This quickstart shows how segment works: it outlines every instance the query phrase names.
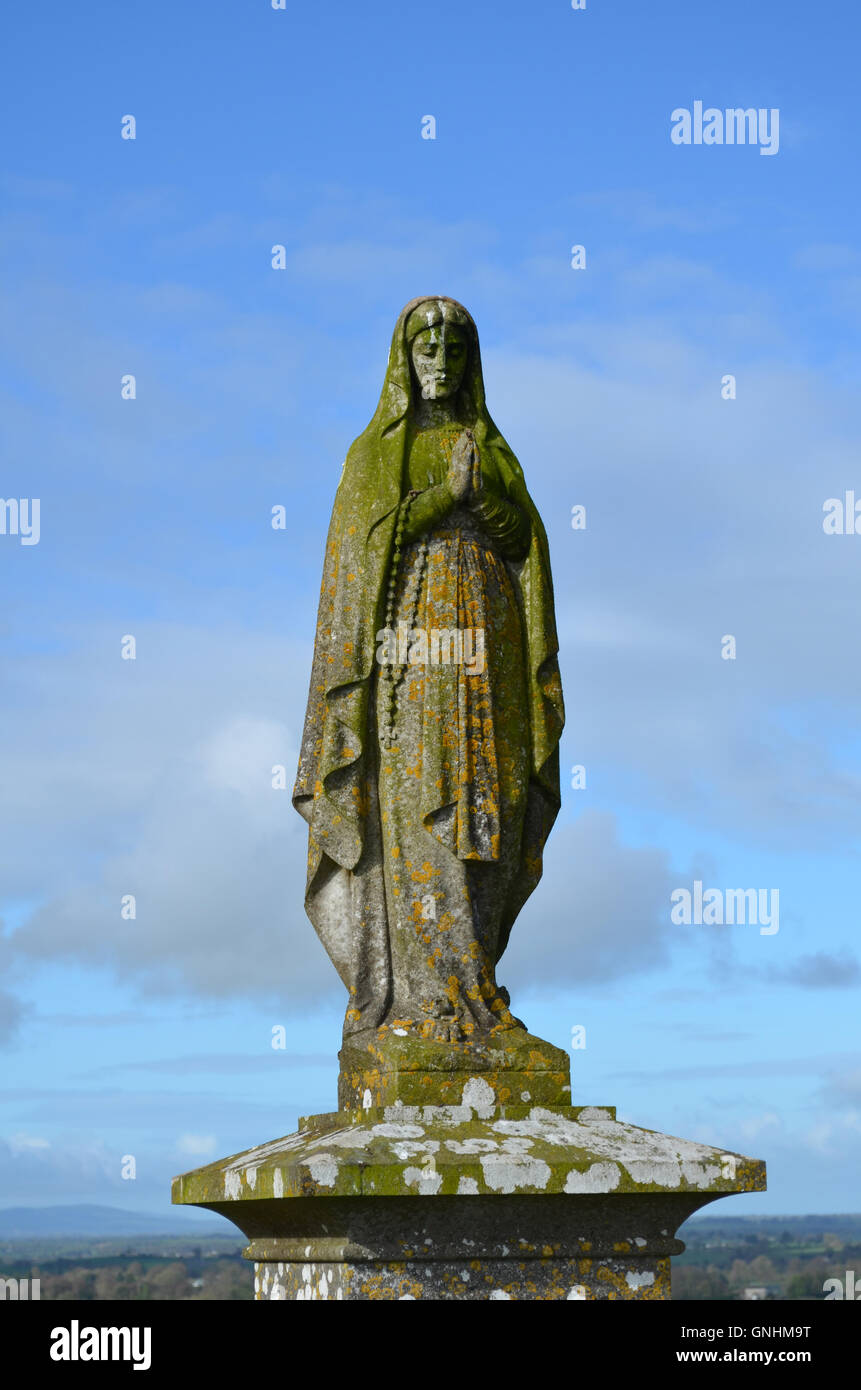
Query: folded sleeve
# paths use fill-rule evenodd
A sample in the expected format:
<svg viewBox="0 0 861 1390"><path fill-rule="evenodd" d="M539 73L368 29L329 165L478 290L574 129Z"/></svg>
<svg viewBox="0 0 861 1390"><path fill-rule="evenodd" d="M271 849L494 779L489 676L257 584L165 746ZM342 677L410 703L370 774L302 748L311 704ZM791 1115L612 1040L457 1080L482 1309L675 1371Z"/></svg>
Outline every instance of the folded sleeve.
<svg viewBox="0 0 861 1390"><path fill-rule="evenodd" d="M454 500L445 482L441 482L426 489L415 496L408 509L403 531L403 543L410 543L416 540L445 516L454 507Z"/></svg>
<svg viewBox="0 0 861 1390"><path fill-rule="evenodd" d="M516 503L486 490L477 497L470 498L468 502L469 508L487 535L495 544L505 559L521 560L527 552L531 536L531 524L528 516Z"/></svg>

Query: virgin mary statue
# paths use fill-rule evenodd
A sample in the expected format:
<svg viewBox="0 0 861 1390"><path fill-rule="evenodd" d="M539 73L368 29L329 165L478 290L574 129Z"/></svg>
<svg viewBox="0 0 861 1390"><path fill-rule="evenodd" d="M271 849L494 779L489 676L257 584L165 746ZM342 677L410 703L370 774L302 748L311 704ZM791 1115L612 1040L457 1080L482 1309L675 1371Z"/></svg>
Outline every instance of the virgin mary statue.
<svg viewBox="0 0 861 1390"><path fill-rule="evenodd" d="M392 1029L452 1043L524 1026L510 1013L508 992L497 983L496 970L517 914L541 877L543 848L560 803L558 745L564 719L547 539L518 462L487 412L476 325L464 307L447 297L422 297L407 304L396 322L380 400L371 422L349 449L334 502L325 557L307 712L293 800L310 827L306 910L349 993L344 1037Z"/></svg>

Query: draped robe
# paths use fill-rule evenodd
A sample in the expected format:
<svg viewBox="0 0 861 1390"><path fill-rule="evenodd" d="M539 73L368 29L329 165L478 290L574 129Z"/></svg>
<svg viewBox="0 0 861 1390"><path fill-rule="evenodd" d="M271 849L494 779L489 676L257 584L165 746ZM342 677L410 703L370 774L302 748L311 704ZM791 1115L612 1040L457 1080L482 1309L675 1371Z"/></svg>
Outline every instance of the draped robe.
<svg viewBox="0 0 861 1390"><path fill-rule="evenodd" d="M423 539L427 550L417 613L429 627L434 616L469 618L471 583L486 630L484 676L442 667L407 668L396 696L392 746L386 749L378 696L381 679L378 633L383 626L399 508L416 480L409 477L417 441L406 323L422 299L405 306L395 327L383 390L373 420L348 451L333 508L326 549L309 695L293 802L310 827L305 908L349 993L344 1037L388 1023L423 1029L453 1017L463 1033L516 1025L493 973L519 911L541 877L543 847L559 808L559 739L564 720L547 538L518 463L486 410L477 331L466 311L455 305L468 325L469 354L457 404L459 419L473 431L483 471L494 484L483 509L449 507L424 518L424 529L407 535L399 569L400 604ZM459 737L446 743L446 690ZM418 496L414 527L429 503Z"/></svg>

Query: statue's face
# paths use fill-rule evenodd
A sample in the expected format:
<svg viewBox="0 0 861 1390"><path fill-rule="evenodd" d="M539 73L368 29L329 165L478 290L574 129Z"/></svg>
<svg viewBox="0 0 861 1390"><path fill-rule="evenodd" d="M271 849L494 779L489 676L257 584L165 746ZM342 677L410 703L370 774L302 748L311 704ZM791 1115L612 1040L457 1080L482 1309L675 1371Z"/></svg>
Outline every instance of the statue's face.
<svg viewBox="0 0 861 1390"><path fill-rule="evenodd" d="M412 365L424 400L440 400L450 398L456 394L463 380L468 358L468 340L466 330L460 326L443 322L420 332L413 340L411 350Z"/></svg>

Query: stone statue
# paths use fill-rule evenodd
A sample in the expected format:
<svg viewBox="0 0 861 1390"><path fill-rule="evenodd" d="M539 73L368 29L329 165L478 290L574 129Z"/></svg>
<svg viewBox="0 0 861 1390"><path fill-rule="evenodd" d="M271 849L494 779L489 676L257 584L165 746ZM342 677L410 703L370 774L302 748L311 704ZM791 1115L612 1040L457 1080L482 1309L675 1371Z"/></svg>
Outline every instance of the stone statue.
<svg viewBox="0 0 861 1390"><path fill-rule="evenodd" d="M444 1044L522 1029L495 974L517 914L541 877L543 847L560 804L558 745L564 719L547 538L518 462L487 411L476 326L466 309L447 297L422 297L407 304L396 323L381 397L372 420L347 453L332 513L325 557L310 689L293 803L310 826L306 910L349 993L344 1043L394 1032Z"/></svg>
<svg viewBox="0 0 861 1390"><path fill-rule="evenodd" d="M338 1085L338 1111L305 1117L297 1131L175 1178L172 1201L223 1213L245 1233L259 1300L661 1300L670 1298L670 1258L685 1248L672 1234L691 1213L722 1195L765 1189L764 1163L616 1120L613 1106L573 1105L568 1053L528 1033L513 1015L495 972L518 912L540 878L543 846L559 808L558 745L563 718L547 540L518 463L487 413L475 324L461 305L442 297L408 303L397 321L378 411L347 455L329 530L307 714L294 801L310 828L306 907L349 993Z"/></svg>

